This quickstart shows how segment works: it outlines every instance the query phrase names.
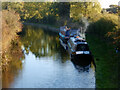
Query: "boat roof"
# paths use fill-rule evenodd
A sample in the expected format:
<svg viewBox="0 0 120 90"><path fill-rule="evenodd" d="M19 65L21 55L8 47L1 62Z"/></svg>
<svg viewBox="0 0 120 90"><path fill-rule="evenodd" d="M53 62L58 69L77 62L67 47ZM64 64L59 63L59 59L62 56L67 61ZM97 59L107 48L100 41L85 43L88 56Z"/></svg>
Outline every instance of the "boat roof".
<svg viewBox="0 0 120 90"><path fill-rule="evenodd" d="M80 38L71 37L70 39L72 40L74 44L87 44L87 43L83 38L79 37Z"/></svg>

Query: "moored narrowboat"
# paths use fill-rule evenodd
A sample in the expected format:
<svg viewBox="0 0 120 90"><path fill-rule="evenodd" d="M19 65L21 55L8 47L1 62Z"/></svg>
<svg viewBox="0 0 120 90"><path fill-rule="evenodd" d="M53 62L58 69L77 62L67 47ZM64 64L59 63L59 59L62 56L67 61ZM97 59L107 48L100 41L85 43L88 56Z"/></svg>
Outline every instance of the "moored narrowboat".
<svg viewBox="0 0 120 90"><path fill-rule="evenodd" d="M60 27L59 35L59 39L61 44L64 48L65 49L67 49L67 42L69 39L70 32L70 28L67 28L67 26L62 26L64 27Z"/></svg>
<svg viewBox="0 0 120 90"><path fill-rule="evenodd" d="M83 60L86 61L91 61L92 59L92 55L89 49L87 42L82 38L78 36L75 38L76 37L71 37L68 41L68 51L71 56L71 60L72 59L78 60L83 62Z"/></svg>
<svg viewBox="0 0 120 90"><path fill-rule="evenodd" d="M72 37L80 36L80 30L76 29L71 29L66 26L62 26L64 27L60 27L59 36L60 43L64 48L65 49L67 50L68 47L67 46L68 43L66 42Z"/></svg>
<svg viewBox="0 0 120 90"><path fill-rule="evenodd" d="M62 26L64 27L60 27L59 36L59 37L63 42L63 43L67 44L67 39L68 41L69 37L70 28L67 28L67 26Z"/></svg>

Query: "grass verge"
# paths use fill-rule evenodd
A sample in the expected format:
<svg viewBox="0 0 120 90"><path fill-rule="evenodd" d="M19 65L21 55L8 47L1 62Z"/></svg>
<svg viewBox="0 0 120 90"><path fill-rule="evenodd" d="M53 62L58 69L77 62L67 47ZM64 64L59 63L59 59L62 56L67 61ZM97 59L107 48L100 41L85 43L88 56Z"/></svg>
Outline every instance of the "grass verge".
<svg viewBox="0 0 120 90"><path fill-rule="evenodd" d="M87 41L89 44L90 49L92 52L92 53L94 56L95 61L96 65L96 88L118 88L118 57L120 57L120 54L117 54L114 49L113 45L108 42L104 40L99 39L97 36L87 33L86 37Z"/></svg>

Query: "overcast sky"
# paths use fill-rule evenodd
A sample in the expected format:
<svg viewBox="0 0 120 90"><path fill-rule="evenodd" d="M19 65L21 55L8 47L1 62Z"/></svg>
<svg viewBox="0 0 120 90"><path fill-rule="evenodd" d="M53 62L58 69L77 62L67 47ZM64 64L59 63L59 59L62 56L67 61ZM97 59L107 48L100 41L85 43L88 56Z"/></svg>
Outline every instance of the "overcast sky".
<svg viewBox="0 0 120 90"><path fill-rule="evenodd" d="M118 5L118 3L120 0L98 0L100 3L102 8L109 8L109 5L114 4ZM119 2L119 4L120 4L120 3Z"/></svg>

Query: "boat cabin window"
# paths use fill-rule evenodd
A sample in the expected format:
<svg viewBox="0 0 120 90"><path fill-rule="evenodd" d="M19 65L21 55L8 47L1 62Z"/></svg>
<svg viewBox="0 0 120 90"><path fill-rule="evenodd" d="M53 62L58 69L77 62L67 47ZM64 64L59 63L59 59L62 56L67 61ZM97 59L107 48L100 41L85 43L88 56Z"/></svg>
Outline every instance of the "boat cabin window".
<svg viewBox="0 0 120 90"><path fill-rule="evenodd" d="M78 44L76 48L76 51L89 51L89 48L87 44Z"/></svg>

